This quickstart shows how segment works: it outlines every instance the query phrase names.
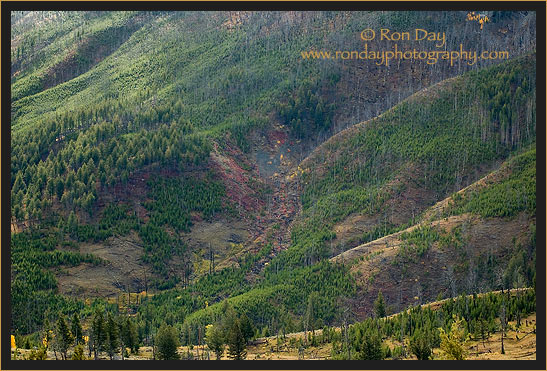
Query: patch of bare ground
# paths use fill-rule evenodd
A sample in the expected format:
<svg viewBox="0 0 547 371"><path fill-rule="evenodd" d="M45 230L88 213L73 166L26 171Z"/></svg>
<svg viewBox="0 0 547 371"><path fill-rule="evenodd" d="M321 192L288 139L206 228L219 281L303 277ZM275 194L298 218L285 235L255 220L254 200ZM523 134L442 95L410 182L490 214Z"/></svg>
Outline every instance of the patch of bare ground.
<svg viewBox="0 0 547 371"><path fill-rule="evenodd" d="M153 275L150 269L139 260L144 252L136 232L132 232L126 237L112 237L100 244L84 243L80 245L80 253L90 253L105 260L105 264L96 266L87 263L74 267L63 269L61 274L57 276L60 293L80 298L93 297L110 297L125 291L140 292L145 290L148 281Z"/></svg>
<svg viewBox="0 0 547 371"><path fill-rule="evenodd" d="M370 230L379 224L378 218L369 215L356 213L349 216L341 222L337 223L333 228L336 235L336 238L332 241L332 245L335 246L342 251L356 247L359 243L359 239L365 232Z"/></svg>
<svg viewBox="0 0 547 371"><path fill-rule="evenodd" d="M132 292L140 292L146 289L150 280L156 276L151 268L140 260L144 252L141 241L136 232L132 231L129 235L121 237L112 237L101 243L84 243L80 245L80 253L90 253L103 259L106 264L96 266L88 264L58 270L58 279L60 292L68 295L82 298L87 297L111 297L128 290ZM216 270L233 265L233 257L239 253L242 242L247 240L249 236L248 227L246 223L240 220L228 220L223 217L212 222L204 221L194 221L191 231L182 237L193 254L194 264L194 275L198 276L208 271L209 267L208 255L209 247L215 252ZM171 273L182 275L183 263L179 257L174 256L168 264L168 268Z"/></svg>
<svg viewBox="0 0 547 371"><path fill-rule="evenodd" d="M253 12L247 11L229 11L227 15L228 19L223 22L221 26L223 28L230 30L242 25L252 13Z"/></svg>
<svg viewBox="0 0 547 371"><path fill-rule="evenodd" d="M417 224L402 231L394 233L376 240L366 243L344 252L332 258L331 261L336 262L348 263L358 258L374 253L379 252L385 253L401 246L401 234L410 232L424 224ZM455 226L470 218L469 213L464 215L452 216L452 217L440 220L430 223L431 226L437 226L446 230L449 231Z"/></svg>
<svg viewBox="0 0 547 371"><path fill-rule="evenodd" d="M258 263L248 278L252 281L268 260L280 251L288 248L290 241L290 233L292 222L300 210L299 195L301 191L299 180L295 176L298 164L305 152L309 150L307 144L290 136L290 130L287 126L277 123L274 117L271 117L271 125L267 127L252 133L252 139L253 145L249 155L256 167L256 180L262 183L267 191L262 196L262 202L258 211L254 216L253 229L250 239L244 243L245 251L256 251L262 246L271 243L273 247L273 253Z"/></svg>
<svg viewBox="0 0 547 371"><path fill-rule="evenodd" d="M263 204L263 201L257 196L256 191L251 185L252 173L250 170L244 170L242 166L249 166L249 164L244 164L241 160L237 161L240 153L234 147L226 145L226 148L220 148L215 142L210 157L210 164L212 169L218 174L226 189L228 199L244 214L256 212Z"/></svg>
<svg viewBox="0 0 547 371"><path fill-rule="evenodd" d="M198 251L202 250L203 254L203 258L207 258L206 255L210 247L215 253L215 255L219 262L215 268L220 269L231 264L228 260L224 260L232 257L237 249L234 248L245 241L249 238L248 224L241 220L228 220L225 218L220 218L211 222L203 221L198 221L194 222L189 233L185 234L183 239L192 250Z"/></svg>

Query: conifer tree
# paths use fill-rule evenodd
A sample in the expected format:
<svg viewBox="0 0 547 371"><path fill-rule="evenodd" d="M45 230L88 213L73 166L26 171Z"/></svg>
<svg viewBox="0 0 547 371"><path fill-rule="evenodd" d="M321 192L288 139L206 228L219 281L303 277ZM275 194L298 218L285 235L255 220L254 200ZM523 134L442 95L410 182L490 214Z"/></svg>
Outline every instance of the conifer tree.
<svg viewBox="0 0 547 371"><path fill-rule="evenodd" d="M53 334L48 317L46 316L44 323L43 330L42 343L45 349L47 350L49 346L50 346L52 342Z"/></svg>
<svg viewBox="0 0 547 371"><path fill-rule="evenodd" d="M134 322L128 317L126 317L125 320L121 320L120 333L121 342L123 347L129 347L132 353L138 353L138 335L136 326Z"/></svg>
<svg viewBox="0 0 547 371"><path fill-rule="evenodd" d="M224 315L220 324L220 329L221 333L225 335L225 343L228 343L228 338L230 331L233 327L234 323L237 319L237 314L234 309L229 303L228 301L224 301L221 311Z"/></svg>
<svg viewBox="0 0 547 371"><path fill-rule="evenodd" d="M55 340L56 348L61 354L63 359L66 360L67 358L67 352L69 347L73 343L74 339L64 316L60 314L57 324Z"/></svg>
<svg viewBox="0 0 547 371"><path fill-rule="evenodd" d="M74 349L74 352L71 359L74 360L85 360L83 344L77 344Z"/></svg>
<svg viewBox="0 0 547 371"><path fill-rule="evenodd" d="M315 316L315 314L316 308L315 310L316 305L317 297L318 296L316 292L312 292L308 297L308 301L304 320L305 322L305 332L310 331L308 330L314 331L316 314Z"/></svg>
<svg viewBox="0 0 547 371"><path fill-rule="evenodd" d="M160 328L156 336L155 341L155 345L157 348L158 359L167 360L179 359L180 357L177 352L177 349L179 345L179 340L178 335L176 331L173 327L168 325L164 323Z"/></svg>
<svg viewBox="0 0 547 371"><path fill-rule="evenodd" d="M386 312L385 303L383 297L382 291L379 291L378 294L377 298L374 303L375 313L377 318L381 318L386 316Z"/></svg>
<svg viewBox="0 0 547 371"><path fill-rule="evenodd" d="M206 328L206 343L210 349L215 353L217 360L220 360L222 355L224 351L225 344L224 343L224 337L217 325L208 325Z"/></svg>
<svg viewBox="0 0 547 371"><path fill-rule="evenodd" d="M72 235L70 236L75 237L77 232L78 225L78 221L74 211L71 211L67 220L67 231Z"/></svg>
<svg viewBox="0 0 547 371"><path fill-rule="evenodd" d="M250 319L244 312L240 317L241 329L241 330L246 342L252 339L254 335L255 329L253 322Z"/></svg>
<svg viewBox="0 0 547 371"><path fill-rule="evenodd" d="M72 319L71 330L71 331L74 337L74 344L76 345L80 344L84 344L83 333L82 327L80 321L79 315L75 312Z"/></svg>
<svg viewBox="0 0 547 371"><path fill-rule="evenodd" d="M363 339L363 343L361 345L361 350L358 354L358 359L365 360L383 360L382 342L379 334L375 333L369 333L364 335Z"/></svg>
<svg viewBox="0 0 547 371"><path fill-rule="evenodd" d="M233 323L229 331L228 336L228 357L234 360L241 360L245 359L247 354L246 347L246 343L245 339L241 330L241 324L239 319L236 319Z"/></svg>
<svg viewBox="0 0 547 371"><path fill-rule="evenodd" d="M120 344L120 339L118 326L112 315L109 313L107 314L106 329L106 350L111 360L113 359L114 355L118 352Z"/></svg>
<svg viewBox="0 0 547 371"><path fill-rule="evenodd" d="M102 309L97 308L94 315L92 323L91 334L89 341L92 345L94 355L94 359L97 360L99 356L100 351L104 349L106 338L107 338L106 325L104 318L104 313Z"/></svg>
<svg viewBox="0 0 547 371"><path fill-rule="evenodd" d="M427 360L431 358L432 352L432 348L429 336L424 332L426 331L416 330L414 334L411 336L410 343L410 351L420 360Z"/></svg>

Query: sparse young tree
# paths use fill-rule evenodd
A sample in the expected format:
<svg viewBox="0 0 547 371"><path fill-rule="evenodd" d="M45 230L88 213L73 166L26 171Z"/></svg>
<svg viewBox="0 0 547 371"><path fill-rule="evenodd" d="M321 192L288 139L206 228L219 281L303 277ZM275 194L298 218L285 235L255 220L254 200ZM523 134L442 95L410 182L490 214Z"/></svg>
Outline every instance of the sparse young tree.
<svg viewBox="0 0 547 371"><path fill-rule="evenodd" d="M74 351L71 359L74 360L85 360L84 352L84 348L82 344L77 344L74 349Z"/></svg>
<svg viewBox="0 0 547 371"><path fill-rule="evenodd" d="M485 346L485 342L488 337L488 330L489 330L488 326L488 322L483 318L479 318L477 321L478 333L479 334L483 344L483 349Z"/></svg>
<svg viewBox="0 0 547 371"><path fill-rule="evenodd" d="M375 313L377 318L381 318L386 316L386 308L385 303L383 297L382 291L379 291L378 294L377 298L374 303L374 307Z"/></svg>
<svg viewBox="0 0 547 371"><path fill-rule="evenodd" d="M506 323L506 312L505 301L503 301L500 313L501 334L501 354L505 354L504 342Z"/></svg>
<svg viewBox="0 0 547 371"><path fill-rule="evenodd" d="M443 354L442 355L444 359L453 360L464 360L467 355L466 343L470 336L465 334L465 327L464 320L454 315L450 331L447 333L444 329L440 328L439 329L441 341L440 347Z"/></svg>

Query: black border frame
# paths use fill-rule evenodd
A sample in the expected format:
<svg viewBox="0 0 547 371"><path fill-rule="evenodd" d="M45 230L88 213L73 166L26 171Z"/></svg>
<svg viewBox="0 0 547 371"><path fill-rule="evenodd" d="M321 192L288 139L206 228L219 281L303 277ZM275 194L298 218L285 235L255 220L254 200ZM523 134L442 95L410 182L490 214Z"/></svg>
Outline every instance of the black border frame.
<svg viewBox="0 0 547 371"><path fill-rule="evenodd" d="M172 369L342 369L350 370L357 369L481 369L518 370L546 369L545 272L545 193L546 188L545 167L546 152L545 147L545 109L539 109L536 114L536 131L542 145L537 152L540 174L539 179L536 172L536 197L539 201L539 211L536 215L536 225L540 226L537 236L536 270L540 279L536 279L537 314L537 334L536 341L537 359L532 361L518 360L496 360L484 361L472 360L461 363L454 361L438 361L434 362L418 361L328 361L324 362L276 361L200 362L195 360L185 364L180 361L132 362L110 361L97 363L91 360L74 363L62 361L35 361L11 360L11 351L8 346L10 334L10 288L11 284L10 225L11 216L10 199L10 187L4 186L1 190L2 210L1 214L3 221L1 227L3 248L1 252L1 298L3 302L1 338L4 345L0 351L1 359L0 369L56 369L69 370L76 367L83 370L102 369L138 370L151 369L165 370ZM4 123L1 128L2 139L1 154L2 159L1 178L4 185L10 184L11 152L11 78L10 67L11 21L10 12L20 10L122 10L126 9L139 10L259 10L267 11L304 10L411 10L453 11L474 9L479 10L523 10L536 11L536 66L536 103L536 107L544 107L545 97L545 51L546 39L541 27L545 27L546 3L542 1L497 2L493 1L446 1L404 1L368 2L360 1L322 2L279 2L213 1L209 2L133 1L76 1L72 2L58 1L1 1L2 41L1 46L2 56L1 72L2 78L2 118Z"/></svg>

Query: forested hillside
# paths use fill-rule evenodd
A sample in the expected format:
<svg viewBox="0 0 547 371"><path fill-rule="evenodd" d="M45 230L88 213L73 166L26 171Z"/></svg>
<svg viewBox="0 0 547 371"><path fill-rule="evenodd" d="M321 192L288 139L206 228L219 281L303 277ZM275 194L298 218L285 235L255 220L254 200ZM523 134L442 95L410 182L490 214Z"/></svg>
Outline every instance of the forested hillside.
<svg viewBox="0 0 547 371"><path fill-rule="evenodd" d="M12 12L11 79L11 320L16 343L40 348L31 357L68 357L68 353L88 358L137 356L138 348L152 346L154 359L180 356L159 344L183 345L189 359L192 347L207 344L208 355L228 343L231 358L243 357L245 345L256 338L371 320L379 293L383 293L386 316L433 300L492 291L535 286L536 98L535 14L531 12L491 12L484 28L469 20L465 12L50 12ZM509 51L510 60L482 60L475 64L428 64L425 60L403 61L386 66L360 60L305 60L300 52L311 50L361 50L363 26L408 31L420 28L446 33L446 47ZM367 322L344 331L345 343L332 342L332 358L356 358L349 353L361 354ZM535 292L515 299L520 311L510 311L510 321L535 312ZM391 337L401 325L398 318L379 326L375 337ZM466 332L480 333L468 312L444 308L444 312L466 317ZM499 299L488 297L493 310L488 327L493 328L501 306ZM437 326L449 329L452 321L419 312ZM433 50L435 44L409 41L409 46ZM368 47L387 48L390 42L375 40ZM434 333L429 348L441 346L438 333ZM410 324L404 335L417 338Z"/></svg>
<svg viewBox="0 0 547 371"><path fill-rule="evenodd" d="M341 227L345 220L355 223L354 217L358 217L364 234L353 240L348 236L350 246L331 246L342 250L365 239L378 238L404 225L413 224L427 207L480 178L499 165L500 161L510 154L535 142L535 56L531 55L476 73L470 73L459 78L446 80L413 96L377 118L357 125L335 136L314 151L301 165L303 173L302 181L303 229L308 232L320 228L325 230ZM335 254L337 250L324 253Z"/></svg>

